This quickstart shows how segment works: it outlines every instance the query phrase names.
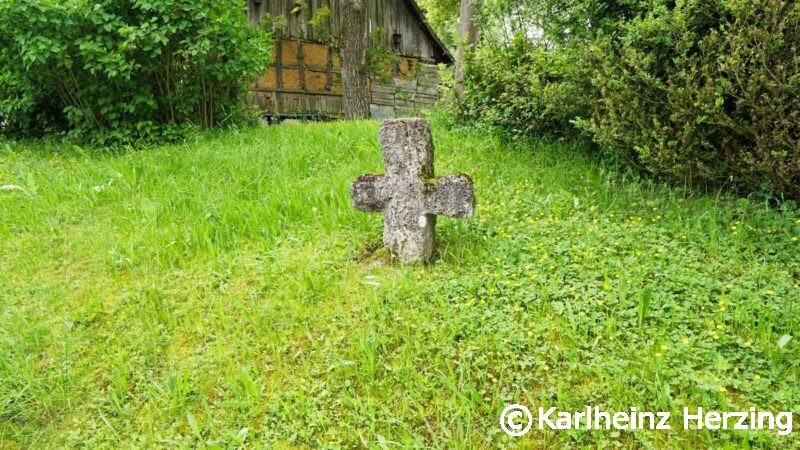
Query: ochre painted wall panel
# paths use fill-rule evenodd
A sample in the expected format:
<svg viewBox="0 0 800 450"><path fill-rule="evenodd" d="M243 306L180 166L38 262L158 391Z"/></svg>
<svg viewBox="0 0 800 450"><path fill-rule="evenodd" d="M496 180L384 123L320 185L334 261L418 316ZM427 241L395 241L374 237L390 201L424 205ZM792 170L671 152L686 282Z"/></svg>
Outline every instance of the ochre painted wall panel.
<svg viewBox="0 0 800 450"><path fill-rule="evenodd" d="M257 84L257 89L262 90L273 89L277 88L276 70L274 67L269 69L263 76L259 77Z"/></svg>
<svg viewBox="0 0 800 450"><path fill-rule="evenodd" d="M303 55L303 61L306 67L313 70L327 70L329 51L329 46L321 43L304 42L302 43Z"/></svg>
<svg viewBox="0 0 800 450"><path fill-rule="evenodd" d="M283 82L283 89L294 90L299 90L301 87L300 77L300 73L299 69L284 68L282 72Z"/></svg>
<svg viewBox="0 0 800 450"><path fill-rule="evenodd" d="M281 40L282 52L282 61L284 65L296 65L298 62L298 52L297 54L298 46L298 41L292 40Z"/></svg>
<svg viewBox="0 0 800 450"><path fill-rule="evenodd" d="M305 82L306 90L312 92L322 92L326 91L327 79L327 72L323 72L307 70L305 73Z"/></svg>

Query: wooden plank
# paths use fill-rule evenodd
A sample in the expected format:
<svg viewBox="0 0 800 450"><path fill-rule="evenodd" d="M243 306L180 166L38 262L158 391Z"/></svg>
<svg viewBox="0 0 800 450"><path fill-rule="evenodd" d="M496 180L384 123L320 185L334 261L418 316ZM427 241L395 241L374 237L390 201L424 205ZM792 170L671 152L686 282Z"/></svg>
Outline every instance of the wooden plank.
<svg viewBox="0 0 800 450"><path fill-rule="evenodd" d="M326 115L336 117L341 116L342 106L342 97L319 95L303 93L277 92L275 95L275 101L271 111L278 114L293 114Z"/></svg>
<svg viewBox="0 0 800 450"><path fill-rule="evenodd" d="M439 77L438 73L433 73L427 74L429 73L418 72L416 77L420 80L430 81L437 82L439 81Z"/></svg>
<svg viewBox="0 0 800 450"><path fill-rule="evenodd" d="M282 65L283 54L282 47L282 43L279 39L276 43L275 65L276 73L276 84L278 88L283 88Z"/></svg>
<svg viewBox="0 0 800 450"><path fill-rule="evenodd" d="M439 92L440 91L436 88L424 88L418 87L416 91L416 92L419 96L420 94L432 96L438 96Z"/></svg>
<svg viewBox="0 0 800 450"><path fill-rule="evenodd" d="M394 106L395 104L394 99L390 100L378 99L373 98L371 102L372 103L377 105L386 106Z"/></svg>
<svg viewBox="0 0 800 450"><path fill-rule="evenodd" d="M395 100L395 105L400 106L404 106L413 107L415 101L413 97L396 97Z"/></svg>
<svg viewBox="0 0 800 450"><path fill-rule="evenodd" d="M330 92L333 82L333 50L332 46L328 46L328 57L326 71L326 84L325 89Z"/></svg>
<svg viewBox="0 0 800 450"><path fill-rule="evenodd" d="M377 93L372 93L372 95L371 95L373 99L383 99L385 100L394 102L396 97L393 95Z"/></svg>
<svg viewBox="0 0 800 450"><path fill-rule="evenodd" d="M328 4L330 8L331 12L330 19L330 27L331 35L338 38L341 34L341 0L329 0Z"/></svg>
<svg viewBox="0 0 800 450"><path fill-rule="evenodd" d="M412 81L408 81L401 78L395 78L395 83L398 88L405 89L415 89L416 87L416 80Z"/></svg>
<svg viewBox="0 0 800 450"><path fill-rule="evenodd" d="M373 83L371 87L371 90L374 94L375 92L380 93L384 93L394 95L397 89L393 86L387 86Z"/></svg>
<svg viewBox="0 0 800 450"><path fill-rule="evenodd" d="M303 54L303 46L302 42L298 41L297 44L297 56L300 86L300 90L306 90L305 70L305 66Z"/></svg>
<svg viewBox="0 0 800 450"><path fill-rule="evenodd" d="M341 93L326 92L322 91L318 92L309 92L301 91L297 89L284 89L256 90L252 92L274 93L291 94L305 94L319 96L342 97Z"/></svg>
<svg viewBox="0 0 800 450"><path fill-rule="evenodd" d="M440 97L439 96L435 96L419 95L419 94L415 97L417 101L434 102L438 101Z"/></svg>

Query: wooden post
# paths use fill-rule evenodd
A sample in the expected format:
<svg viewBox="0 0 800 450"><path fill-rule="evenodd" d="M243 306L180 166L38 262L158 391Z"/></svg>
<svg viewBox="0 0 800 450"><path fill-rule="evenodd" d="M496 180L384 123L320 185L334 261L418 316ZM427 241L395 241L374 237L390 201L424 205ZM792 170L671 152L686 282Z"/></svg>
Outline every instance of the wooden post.
<svg viewBox="0 0 800 450"><path fill-rule="evenodd" d="M325 91L331 91L333 84L333 47L330 45L328 45L328 52L327 63L326 72L327 70L326 76L326 80Z"/></svg>
<svg viewBox="0 0 800 450"><path fill-rule="evenodd" d="M275 66L276 74L276 85L279 90L283 87L282 72L282 52L283 48L281 39L277 39L275 42L276 48Z"/></svg>
<svg viewBox="0 0 800 450"><path fill-rule="evenodd" d="M305 70L304 66L305 66L303 58L303 41L298 39L297 44L297 50L298 72L300 89L304 91L306 90L305 76L304 74Z"/></svg>

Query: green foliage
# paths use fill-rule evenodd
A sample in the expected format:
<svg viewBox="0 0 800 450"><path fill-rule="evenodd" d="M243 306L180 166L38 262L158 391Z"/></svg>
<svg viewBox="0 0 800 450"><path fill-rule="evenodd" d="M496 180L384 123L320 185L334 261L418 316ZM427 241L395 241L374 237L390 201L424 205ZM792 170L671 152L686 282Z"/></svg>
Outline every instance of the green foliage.
<svg viewBox="0 0 800 450"><path fill-rule="evenodd" d="M427 20L438 36L447 45L453 48L458 35L459 25L460 0L417 0L418 5L423 9Z"/></svg>
<svg viewBox="0 0 800 450"><path fill-rule="evenodd" d="M313 32L314 38L319 41L324 42L330 42L332 37L329 24L330 22L330 16L331 12L329 6L325 6L316 10L310 22Z"/></svg>
<svg viewBox="0 0 800 450"><path fill-rule="evenodd" d="M275 39L279 39L283 37L289 22L284 15L278 15L274 16L271 14L265 14L260 23L260 28L265 32L272 35Z"/></svg>
<svg viewBox="0 0 800 450"><path fill-rule="evenodd" d="M471 58L467 67L466 90L456 113L466 120L487 122L504 128L515 135L546 134L566 135L575 131L571 121L576 117L586 116L591 112L587 90L592 87L581 75L582 68L574 64L574 60L568 52L552 52L519 36L506 47L482 47Z"/></svg>
<svg viewBox="0 0 800 450"><path fill-rule="evenodd" d="M763 191L795 198L800 197L800 86L800 4L778 0L754 0L726 1L694 0L679 3L673 9L662 4L647 15L625 24L618 38L603 38L592 48L593 81L599 94L592 120L581 122L598 142L653 172L718 184L727 182L748 192Z"/></svg>
<svg viewBox="0 0 800 450"><path fill-rule="evenodd" d="M795 410L800 393L800 259L800 210L775 211L763 202L701 196L665 186L595 159L571 144L523 139L511 146L484 132L454 131L433 122L438 174L467 170L475 179L479 208L474 219L437 221L437 263L424 267L395 266L384 252L365 258L381 241L383 216L353 210L347 185L359 175L383 170L375 121L256 128L201 136L193 142L115 154L62 145L0 143L0 187L0 205L0 448L349 448L366 447L453 449L507 448L790 449L800 446L799 433L781 437L770 431L683 431L678 416L672 430L648 432L535 432L522 439L506 438L497 421L505 404L583 409L587 405L678 412L682 406L701 406L708 410Z"/></svg>
<svg viewBox="0 0 800 450"><path fill-rule="evenodd" d="M472 58L461 112L470 120L480 120L521 133L543 132L559 134L588 133L612 158L626 159L643 170L682 181L732 187L742 194L754 193L800 199L800 77L800 3L780 0L662 0L654 1L626 0L609 2L552 0L511 2L498 0L485 3L480 19L484 46Z"/></svg>
<svg viewBox="0 0 800 450"><path fill-rule="evenodd" d="M370 44L367 48L365 70L372 77L381 82L387 83L391 82L396 67L400 60L400 56L395 53L385 45L385 31L381 28L377 28L369 34L369 40Z"/></svg>
<svg viewBox="0 0 800 450"><path fill-rule="evenodd" d="M237 121L245 116L246 81L268 66L270 37L249 26L240 2L233 0L213 2L189 2L174 0L100 0L84 1L62 0L10 0L0 4L0 119L5 133L34 136L56 131L68 131L71 138L103 143L172 136L187 126L194 125L205 128Z"/></svg>

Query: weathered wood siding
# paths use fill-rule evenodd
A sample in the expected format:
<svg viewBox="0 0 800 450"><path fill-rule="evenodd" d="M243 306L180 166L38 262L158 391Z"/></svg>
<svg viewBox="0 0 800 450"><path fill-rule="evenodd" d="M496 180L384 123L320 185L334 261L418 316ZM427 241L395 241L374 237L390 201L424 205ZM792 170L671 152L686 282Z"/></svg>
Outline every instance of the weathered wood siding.
<svg viewBox="0 0 800 450"><path fill-rule="evenodd" d="M250 90L252 101L268 115L282 116L299 115L319 115L339 118L342 114L341 62L338 54L331 45L317 42L284 39L276 41L273 56L274 65L267 72L257 80Z"/></svg>
<svg viewBox="0 0 800 450"><path fill-rule="evenodd" d="M285 39L276 42L274 53L274 65L250 87L251 100L268 116L322 116L336 118L343 116L343 108L340 58L332 45L317 42ZM379 119L409 116L432 105L439 99L438 84L438 66L424 61L418 58L402 57L391 74L370 77L370 105L372 117Z"/></svg>
<svg viewBox="0 0 800 450"><path fill-rule="evenodd" d="M415 60L405 59L400 65L402 69L392 77L371 78L370 91L371 100L370 104L371 116L376 119L383 119L413 116L418 112L435 104L439 99L438 83L439 81L438 66Z"/></svg>
<svg viewBox="0 0 800 450"><path fill-rule="evenodd" d="M411 4L405 0L367 0L368 24L371 32L380 28L384 31L382 45L387 48L394 49L394 36L399 34L400 40L399 54L411 56L440 61L444 54L424 25ZM273 17L285 17L286 25L283 30L283 37L288 39L319 40L319 37L315 36L311 21L317 11L325 7L330 7L330 16L328 20L328 28L336 44L336 39L340 34L340 0L304 0L305 7L297 7L297 0L248 0L248 12L250 21L255 24L259 24L265 15L269 14Z"/></svg>
<svg viewBox="0 0 800 450"><path fill-rule="evenodd" d="M340 33L340 0L304 0L304 7L298 7L298 0L248 0L249 19L256 26L268 14L286 24L277 37L273 58L274 64L250 89L252 101L268 116L314 116L343 117L343 107L340 58L337 37ZM438 68L434 62L446 61L449 56L427 28L413 2L406 0L367 0L369 28L372 32L379 28L384 31L382 43L370 43L389 49L402 56L397 63L382 76L373 76L370 80L370 105L372 116L379 119L412 115L416 111L430 106L438 100ZM323 42L315 35L311 22L315 13L325 7L330 7L328 29L332 38L330 42ZM395 43L395 34L400 39Z"/></svg>

